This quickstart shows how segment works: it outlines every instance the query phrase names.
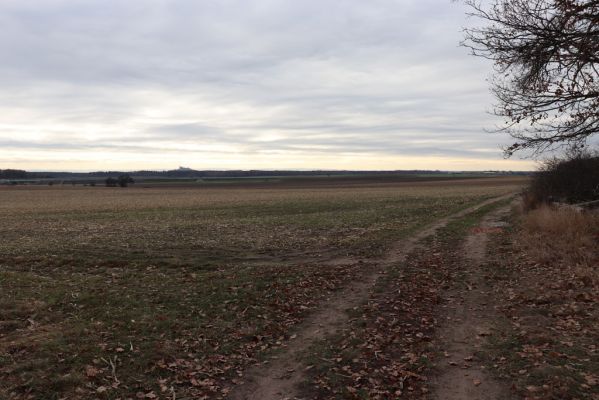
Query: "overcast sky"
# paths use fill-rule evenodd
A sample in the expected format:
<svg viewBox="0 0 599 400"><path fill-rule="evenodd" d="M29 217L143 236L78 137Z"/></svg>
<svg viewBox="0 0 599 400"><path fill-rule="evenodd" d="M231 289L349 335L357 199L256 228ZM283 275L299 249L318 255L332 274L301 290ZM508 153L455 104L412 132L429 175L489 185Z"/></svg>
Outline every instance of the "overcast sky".
<svg viewBox="0 0 599 400"><path fill-rule="evenodd" d="M498 122L488 114L493 102L486 81L492 66L459 47L462 27L467 23L463 6L449 0L283 0L1 0L0 5L0 85L0 167L39 170L165 169L183 166L201 169L438 169L461 170L533 168L531 161L502 159L500 146L510 142L505 135L484 133Z"/></svg>

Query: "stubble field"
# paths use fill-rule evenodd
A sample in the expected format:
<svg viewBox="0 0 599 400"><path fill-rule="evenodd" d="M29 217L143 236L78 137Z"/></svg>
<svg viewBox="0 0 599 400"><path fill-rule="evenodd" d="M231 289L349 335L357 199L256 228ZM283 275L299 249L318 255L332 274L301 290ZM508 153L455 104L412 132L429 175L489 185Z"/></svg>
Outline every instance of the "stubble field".
<svg viewBox="0 0 599 400"><path fill-rule="evenodd" d="M170 399L226 397L233 384L242 379L246 367L281 348L292 335L294 328L326 298L352 281L359 280L394 243L441 218L488 199L517 190L523 182L518 178L492 178L453 181L325 186L281 187L141 188L0 188L0 398L30 399L91 398L161 398Z"/></svg>

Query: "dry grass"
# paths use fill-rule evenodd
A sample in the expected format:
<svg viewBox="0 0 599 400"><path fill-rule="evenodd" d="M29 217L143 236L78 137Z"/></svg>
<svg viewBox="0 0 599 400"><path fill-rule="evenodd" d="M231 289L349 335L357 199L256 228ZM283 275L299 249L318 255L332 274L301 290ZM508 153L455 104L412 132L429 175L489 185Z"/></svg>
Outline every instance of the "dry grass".
<svg viewBox="0 0 599 400"><path fill-rule="evenodd" d="M490 340L489 367L512 382L514 390L524 398L534 400L557 399L599 399L599 288L599 214L587 212L583 213L570 209L545 206L521 215L521 225L516 231L507 230L490 245L494 260L488 267L489 278L493 283L499 307L506 318L497 324L497 333Z"/></svg>
<svg viewBox="0 0 599 400"><path fill-rule="evenodd" d="M568 267L578 267L594 269L598 272L599 255L597 249L599 234L599 214L591 212L581 212L568 208L560 208L544 206L530 212L523 217L521 239L528 252L534 259L543 264L552 263L560 263Z"/></svg>

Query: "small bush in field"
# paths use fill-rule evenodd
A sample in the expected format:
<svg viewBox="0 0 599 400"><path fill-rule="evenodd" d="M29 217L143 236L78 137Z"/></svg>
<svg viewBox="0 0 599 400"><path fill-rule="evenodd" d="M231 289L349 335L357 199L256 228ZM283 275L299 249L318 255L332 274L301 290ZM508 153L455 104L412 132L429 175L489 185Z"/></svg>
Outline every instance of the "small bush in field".
<svg viewBox="0 0 599 400"><path fill-rule="evenodd" d="M125 174L126 175L120 175L117 180L118 185L121 187L128 187L129 185L134 183L134 180L130 176Z"/></svg>
<svg viewBox="0 0 599 400"><path fill-rule="evenodd" d="M116 187L119 181L111 177L108 177L105 181L106 186L109 187Z"/></svg>

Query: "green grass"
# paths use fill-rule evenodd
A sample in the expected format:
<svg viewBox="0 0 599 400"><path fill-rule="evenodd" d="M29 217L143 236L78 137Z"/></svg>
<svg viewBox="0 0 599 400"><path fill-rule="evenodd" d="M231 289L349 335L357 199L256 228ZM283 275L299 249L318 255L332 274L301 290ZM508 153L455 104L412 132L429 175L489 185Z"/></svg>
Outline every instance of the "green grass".
<svg viewBox="0 0 599 400"><path fill-rule="evenodd" d="M436 219L481 200L482 196L450 196L436 199L428 197L354 198L322 200L316 199L275 201L259 204L207 205L202 208L169 208L124 210L72 211L30 213L13 217L6 216L4 233L11 239L0 244L4 256L29 253L78 258L123 259L144 261L149 258L166 260L188 258L196 262L216 256L218 262L236 261L248 254L265 257L274 256L280 259L289 253L300 250L306 253L317 254L322 251L357 254L379 253L396 238Z"/></svg>

